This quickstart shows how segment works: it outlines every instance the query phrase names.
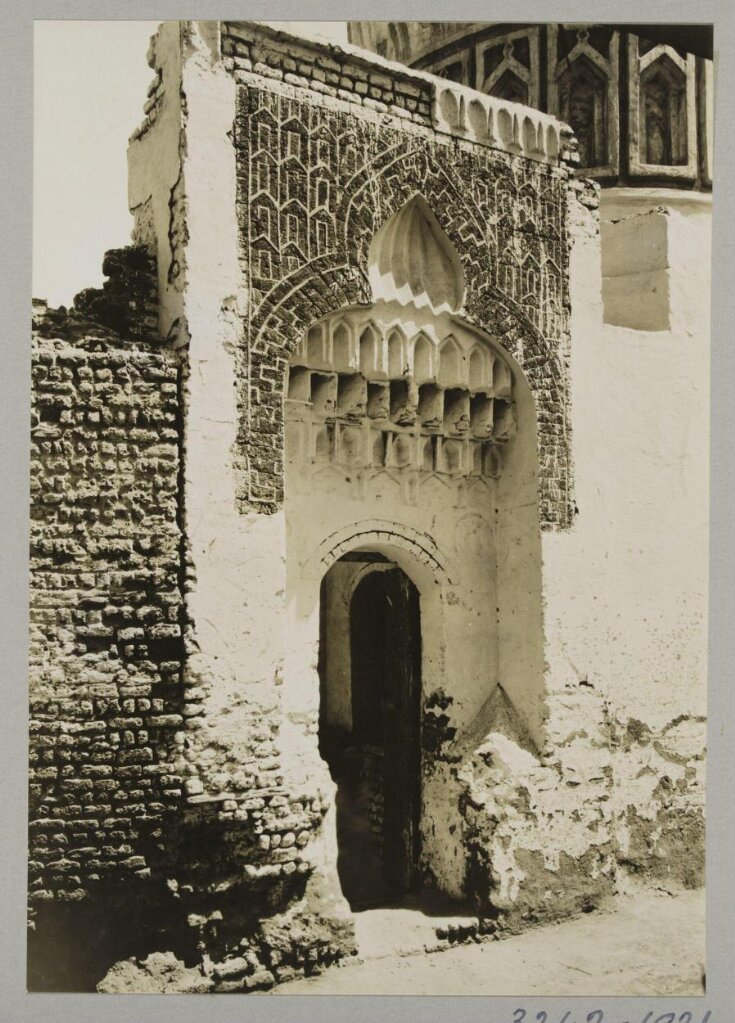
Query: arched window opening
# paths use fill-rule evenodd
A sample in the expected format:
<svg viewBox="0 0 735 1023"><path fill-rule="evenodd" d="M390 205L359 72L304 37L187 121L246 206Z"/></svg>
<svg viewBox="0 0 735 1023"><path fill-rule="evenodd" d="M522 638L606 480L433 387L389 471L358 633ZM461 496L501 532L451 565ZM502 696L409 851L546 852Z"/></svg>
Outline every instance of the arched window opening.
<svg viewBox="0 0 735 1023"><path fill-rule="evenodd" d="M686 76L665 54L644 70L641 76L640 101L641 150L643 162L654 165L685 165L688 161L686 107Z"/></svg>
<svg viewBox="0 0 735 1023"><path fill-rule="evenodd" d="M570 125L578 142L581 167L594 167L604 165L606 161L606 81L600 70L584 55L580 55L559 78L560 117Z"/></svg>

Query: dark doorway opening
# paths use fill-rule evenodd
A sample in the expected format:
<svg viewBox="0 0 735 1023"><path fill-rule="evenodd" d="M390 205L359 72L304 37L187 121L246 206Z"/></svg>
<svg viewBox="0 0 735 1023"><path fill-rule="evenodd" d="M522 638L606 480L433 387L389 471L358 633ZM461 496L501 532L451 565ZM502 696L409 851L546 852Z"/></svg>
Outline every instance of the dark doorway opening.
<svg viewBox="0 0 735 1023"><path fill-rule="evenodd" d="M343 893L354 911L398 902L418 885L420 790L420 758L419 725L421 651L419 593L403 570L375 554L374 569L362 574L343 613L342 625L350 630L341 643L346 653L342 665L330 665L329 578L322 585L320 648L321 706L320 718L320 749L337 784L338 872ZM341 720L336 723L329 704L341 701ZM343 570L355 572L356 566L347 564Z"/></svg>

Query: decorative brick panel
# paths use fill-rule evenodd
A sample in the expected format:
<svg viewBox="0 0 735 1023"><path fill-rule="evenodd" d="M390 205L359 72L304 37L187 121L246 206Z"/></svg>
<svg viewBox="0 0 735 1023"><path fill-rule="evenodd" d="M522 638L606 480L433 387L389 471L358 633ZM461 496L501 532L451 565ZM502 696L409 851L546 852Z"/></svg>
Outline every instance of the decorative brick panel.
<svg viewBox="0 0 735 1023"><path fill-rule="evenodd" d="M238 164L238 207L243 267L250 300L242 355L240 444L243 461L240 494L242 506L274 511L283 500L283 385L288 358L307 328L316 320L344 306L371 302L367 276L368 244L385 221L420 191L461 256L467 287L463 318L497 338L522 366L537 400L540 502L544 527L568 527L572 512L568 383L567 170L437 135L390 119L368 118L354 114L344 105L311 102L303 90L289 95L244 83L239 89L235 136Z"/></svg>

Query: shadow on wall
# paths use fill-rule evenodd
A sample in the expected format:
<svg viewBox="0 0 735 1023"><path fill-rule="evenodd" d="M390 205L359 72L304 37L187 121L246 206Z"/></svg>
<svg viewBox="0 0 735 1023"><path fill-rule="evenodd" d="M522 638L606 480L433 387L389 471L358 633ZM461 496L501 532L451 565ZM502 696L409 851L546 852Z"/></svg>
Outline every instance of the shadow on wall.
<svg viewBox="0 0 735 1023"><path fill-rule="evenodd" d="M338 859L337 866L342 891L353 911L391 903L416 887L418 880L420 795L419 723L421 684L421 627L418 590L403 571L380 554L360 551L357 563L347 555L331 568L321 586L320 675L320 751L337 786L336 798ZM330 606L330 597L343 581L354 584L349 605L349 649L332 646L336 608Z"/></svg>
<svg viewBox="0 0 735 1023"><path fill-rule="evenodd" d="M197 959L197 936L186 924L181 907L161 884L151 883L147 890L137 878L135 886L101 886L92 898L81 901L50 901L36 905L34 924L28 938L27 987L30 992L94 992L113 962L133 956L144 957L153 949L175 947L178 955L192 965Z"/></svg>

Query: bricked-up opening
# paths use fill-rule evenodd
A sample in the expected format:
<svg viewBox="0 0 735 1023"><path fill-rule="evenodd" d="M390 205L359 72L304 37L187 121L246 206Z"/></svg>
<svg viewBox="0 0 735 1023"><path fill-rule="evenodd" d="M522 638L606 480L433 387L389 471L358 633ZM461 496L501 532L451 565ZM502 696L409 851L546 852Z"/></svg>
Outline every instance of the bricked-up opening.
<svg viewBox="0 0 735 1023"><path fill-rule="evenodd" d="M338 874L343 894L354 911L392 903L416 887L419 844L420 776L419 717L421 662L419 593L403 570L377 553L361 552L339 560L322 581L319 668L320 676L320 751L336 784ZM341 604L348 612L349 634L337 636L334 626Z"/></svg>

